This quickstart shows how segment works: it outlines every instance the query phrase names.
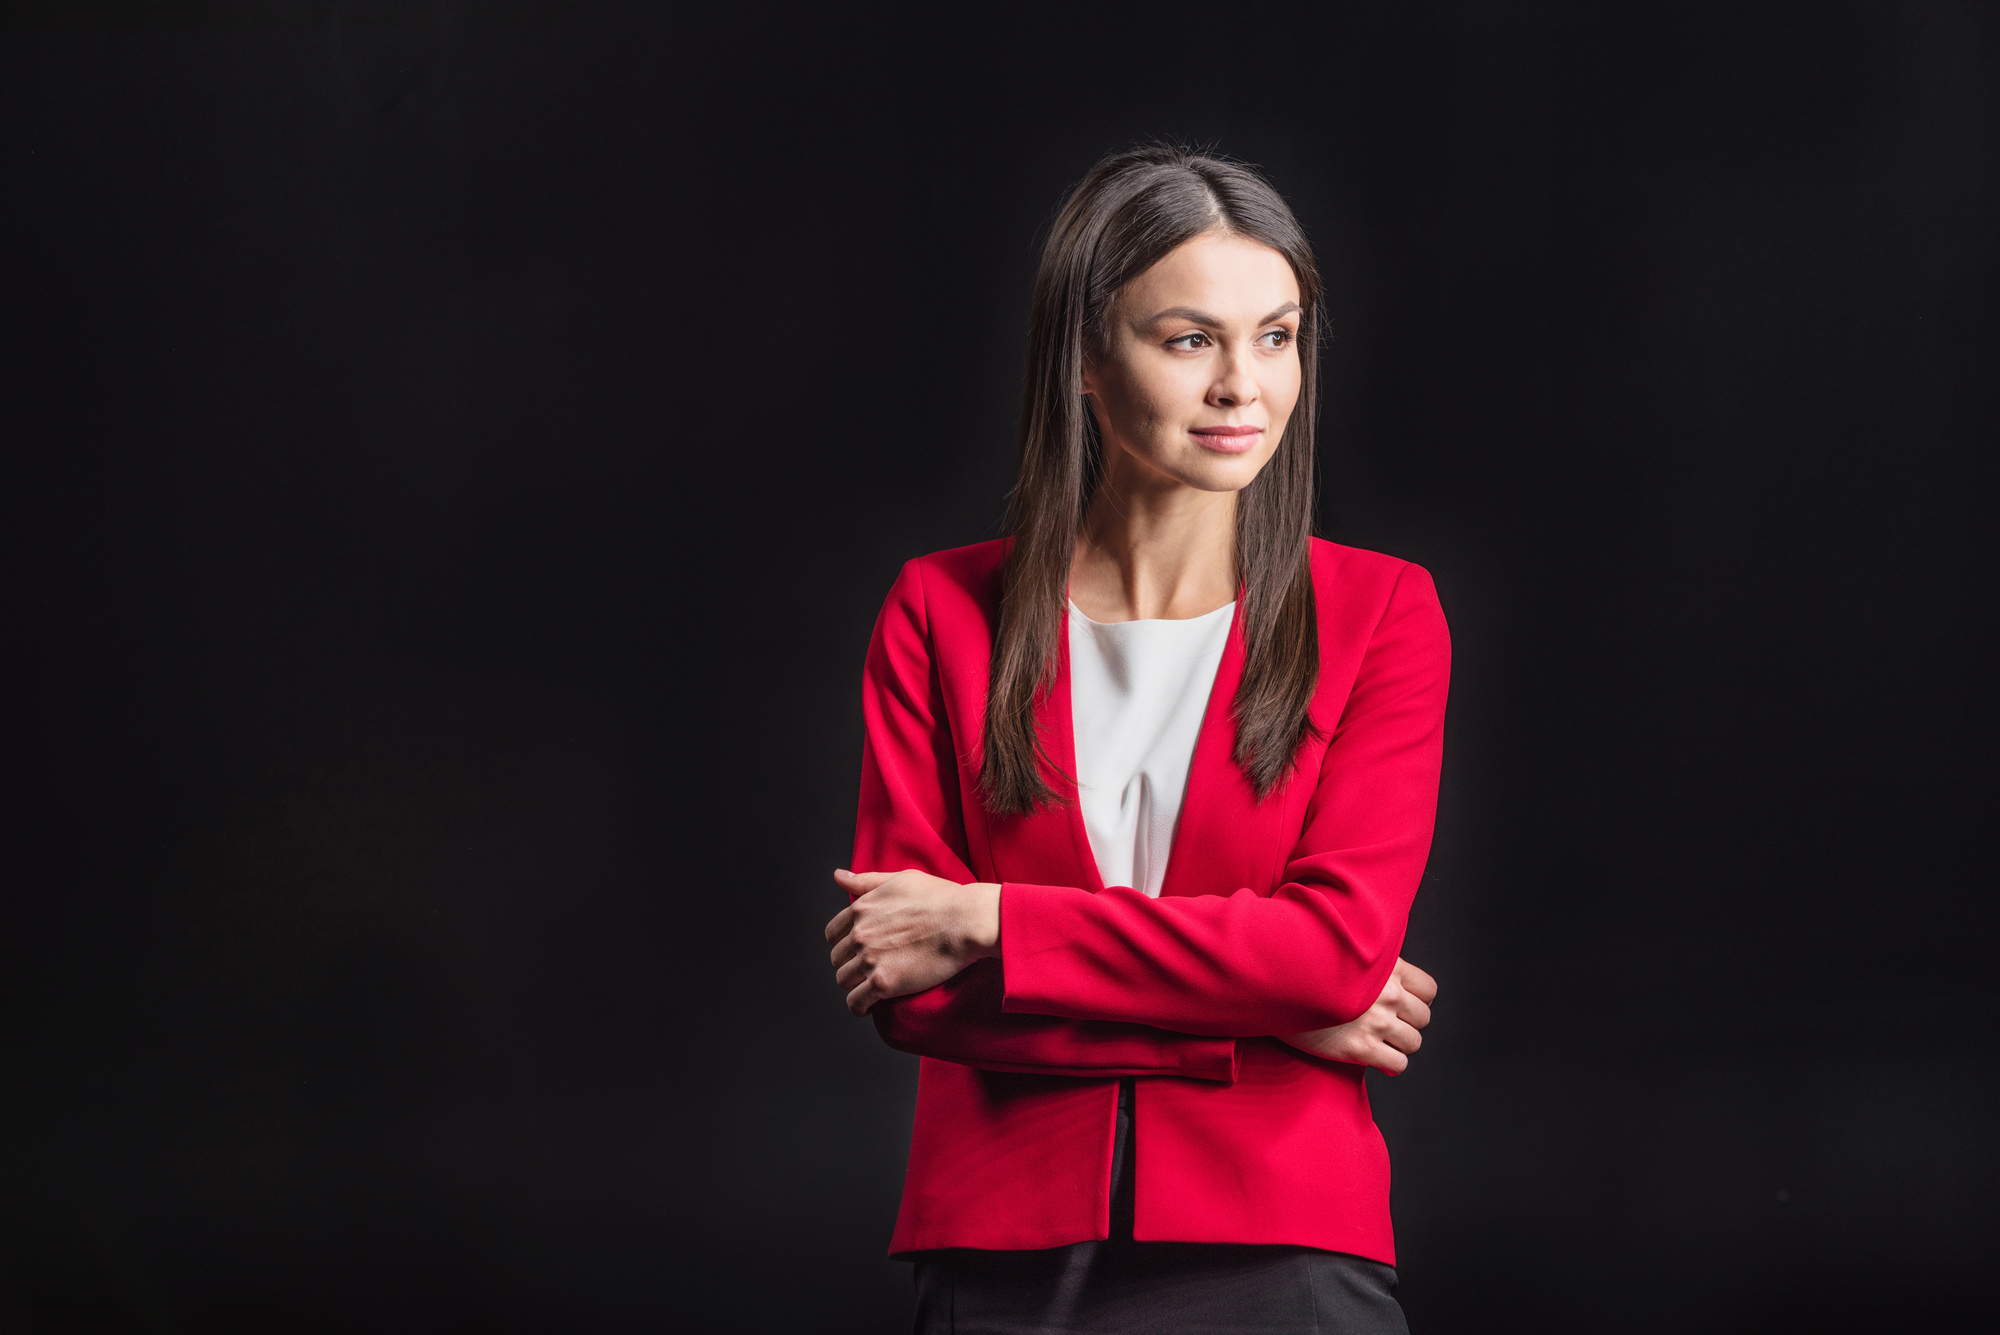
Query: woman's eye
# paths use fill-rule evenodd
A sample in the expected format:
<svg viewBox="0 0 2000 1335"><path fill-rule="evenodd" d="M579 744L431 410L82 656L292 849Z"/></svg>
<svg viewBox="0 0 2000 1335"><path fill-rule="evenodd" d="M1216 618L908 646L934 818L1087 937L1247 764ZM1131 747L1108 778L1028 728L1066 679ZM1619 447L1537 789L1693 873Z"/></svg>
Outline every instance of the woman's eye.
<svg viewBox="0 0 2000 1335"><path fill-rule="evenodd" d="M1189 349L1208 345L1209 341L1207 334L1199 332L1192 332L1168 341L1168 346Z"/></svg>
<svg viewBox="0 0 2000 1335"><path fill-rule="evenodd" d="M1263 340L1272 348L1281 348L1287 346L1293 338L1289 330L1273 330L1263 336Z"/></svg>

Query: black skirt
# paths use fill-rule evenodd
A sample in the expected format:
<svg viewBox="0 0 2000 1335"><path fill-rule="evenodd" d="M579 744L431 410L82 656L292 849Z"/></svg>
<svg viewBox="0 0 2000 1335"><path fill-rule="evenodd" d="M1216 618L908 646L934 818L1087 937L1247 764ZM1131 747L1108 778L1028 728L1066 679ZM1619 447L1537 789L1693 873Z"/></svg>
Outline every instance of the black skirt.
<svg viewBox="0 0 2000 1335"><path fill-rule="evenodd" d="M1114 1156L1110 1240L1035 1251L940 1250L914 1256L917 1300L916 1335L1079 1335L1083 1332L1117 1332L1121 1335L1272 1335L1407 1335L1406 1320L1393 1294L1398 1280L1393 1268L1366 1258L1296 1246L1142 1242L1132 1241L1134 1159L1129 1078L1122 1084Z"/></svg>

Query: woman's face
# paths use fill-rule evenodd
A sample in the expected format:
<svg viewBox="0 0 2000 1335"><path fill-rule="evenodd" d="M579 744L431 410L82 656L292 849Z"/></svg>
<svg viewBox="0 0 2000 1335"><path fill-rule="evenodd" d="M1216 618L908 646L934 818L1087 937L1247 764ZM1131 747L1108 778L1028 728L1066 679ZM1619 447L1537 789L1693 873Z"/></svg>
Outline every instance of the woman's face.
<svg viewBox="0 0 2000 1335"><path fill-rule="evenodd" d="M1302 374L1296 344L1300 315L1298 280L1279 251L1240 236L1207 232L1184 243L1128 284L1107 315L1103 350L1087 360L1082 383L1106 445L1106 476L1142 486L1176 483L1208 492L1236 492L1251 483L1273 454L1298 398Z"/></svg>

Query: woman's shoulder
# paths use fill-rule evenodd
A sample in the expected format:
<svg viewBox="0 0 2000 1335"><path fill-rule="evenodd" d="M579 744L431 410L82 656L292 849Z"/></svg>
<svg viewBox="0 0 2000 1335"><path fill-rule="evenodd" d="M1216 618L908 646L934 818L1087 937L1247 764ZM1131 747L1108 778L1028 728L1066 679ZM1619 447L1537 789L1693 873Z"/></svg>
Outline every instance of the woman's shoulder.
<svg viewBox="0 0 2000 1335"><path fill-rule="evenodd" d="M1345 626L1349 629L1378 624L1393 607L1410 611L1420 607L1442 615L1435 585L1429 571L1419 564L1390 555L1314 538L1310 542L1315 598L1323 627Z"/></svg>
<svg viewBox="0 0 2000 1335"><path fill-rule="evenodd" d="M891 607L900 606L929 624L948 623L956 625L970 622L983 629L998 606L1002 568L1007 548L1006 539L999 539L943 550L912 558L904 564L886 600Z"/></svg>
<svg viewBox="0 0 2000 1335"><path fill-rule="evenodd" d="M1387 554L1349 546L1316 537L1310 539L1311 558L1316 585L1325 584L1332 588L1343 586L1354 592L1370 589L1390 589L1405 580L1415 580L1427 588L1432 586L1430 574L1424 567L1408 560Z"/></svg>
<svg viewBox="0 0 2000 1335"><path fill-rule="evenodd" d="M927 582L943 581L953 585L983 587L997 582L1008 546L1008 539L996 539L964 546L936 551L913 559L908 565L919 567Z"/></svg>

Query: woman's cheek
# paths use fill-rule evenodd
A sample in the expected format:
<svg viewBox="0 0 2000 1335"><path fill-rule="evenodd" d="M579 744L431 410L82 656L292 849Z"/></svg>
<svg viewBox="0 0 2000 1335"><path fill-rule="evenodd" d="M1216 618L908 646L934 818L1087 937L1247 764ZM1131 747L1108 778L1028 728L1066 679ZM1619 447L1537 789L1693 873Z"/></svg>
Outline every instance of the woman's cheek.
<svg viewBox="0 0 2000 1335"><path fill-rule="evenodd" d="M1297 361L1293 360L1289 365L1283 383L1283 390L1285 410L1284 416L1288 420L1297 403L1302 385L1302 373Z"/></svg>
<svg viewBox="0 0 2000 1335"><path fill-rule="evenodd" d="M1170 433L1172 417L1167 404L1162 402L1159 396L1148 393L1135 404L1138 419L1136 438L1144 443L1149 453L1157 454L1166 443L1164 438Z"/></svg>
<svg viewBox="0 0 2000 1335"><path fill-rule="evenodd" d="M1215 375L1211 368L1197 367L1180 379L1174 387L1174 403L1180 419L1190 425L1198 421L1206 409L1208 391Z"/></svg>

